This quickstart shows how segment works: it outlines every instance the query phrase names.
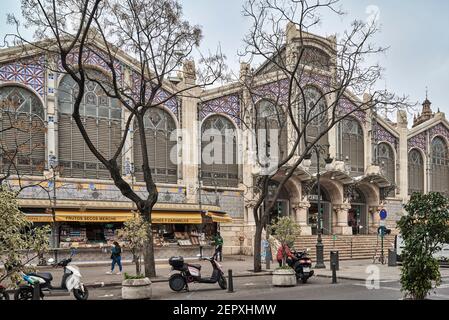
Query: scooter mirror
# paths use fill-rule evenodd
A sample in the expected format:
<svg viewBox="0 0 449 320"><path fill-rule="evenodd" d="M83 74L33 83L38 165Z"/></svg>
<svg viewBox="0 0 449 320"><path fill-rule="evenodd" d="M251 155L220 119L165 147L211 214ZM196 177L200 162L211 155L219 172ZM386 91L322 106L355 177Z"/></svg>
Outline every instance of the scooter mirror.
<svg viewBox="0 0 449 320"><path fill-rule="evenodd" d="M52 264L55 260L52 258L50 258L46 261L50 264Z"/></svg>

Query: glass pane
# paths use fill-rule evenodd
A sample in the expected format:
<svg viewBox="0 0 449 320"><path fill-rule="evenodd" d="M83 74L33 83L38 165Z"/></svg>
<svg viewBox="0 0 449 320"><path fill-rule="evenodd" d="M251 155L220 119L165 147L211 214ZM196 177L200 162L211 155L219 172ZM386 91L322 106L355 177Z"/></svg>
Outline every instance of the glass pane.
<svg viewBox="0 0 449 320"><path fill-rule="evenodd" d="M59 106L59 111L62 113L71 114L72 112L72 104L68 102L63 102L65 103L60 103Z"/></svg>
<svg viewBox="0 0 449 320"><path fill-rule="evenodd" d="M87 105L85 106L86 110L84 111L86 111L85 115L88 116L97 117L97 107L94 105Z"/></svg>
<svg viewBox="0 0 449 320"><path fill-rule="evenodd" d="M121 119L121 109L111 109L111 118L114 119Z"/></svg>
<svg viewBox="0 0 449 320"><path fill-rule="evenodd" d="M99 107L99 112L98 116L104 118L109 118L109 108L105 107Z"/></svg>

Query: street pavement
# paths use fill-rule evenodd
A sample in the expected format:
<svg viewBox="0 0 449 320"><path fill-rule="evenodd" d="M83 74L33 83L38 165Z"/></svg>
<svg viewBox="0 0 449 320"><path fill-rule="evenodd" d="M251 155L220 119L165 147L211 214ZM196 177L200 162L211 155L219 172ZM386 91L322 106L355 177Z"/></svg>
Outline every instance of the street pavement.
<svg viewBox="0 0 449 320"><path fill-rule="evenodd" d="M225 290L221 290L217 284L191 284L188 292L174 292L170 290L167 282L161 282L153 283L152 288L152 300L178 300L182 301L203 300L215 300L219 301L228 300L399 300L403 299L403 295L400 290L400 285L398 281L394 281L388 280L380 282L378 289L369 289L364 281L350 280L339 280L337 284L332 284L331 279L320 277L312 277L307 284L299 284L294 287L280 288L271 286L271 276L261 276L259 277L240 277L234 279L234 292L230 293ZM93 288L89 290L90 293L89 300L121 300L121 287L111 287L109 288ZM449 278L444 278L443 283L438 290L429 297L431 300L449 300ZM44 298L47 300L74 300L73 296L66 295L62 296L53 296Z"/></svg>
<svg viewBox="0 0 449 320"><path fill-rule="evenodd" d="M403 295L400 290L400 266L391 267L387 265L373 264L371 260L359 260L341 261L337 272L338 284L332 284L332 273L327 262L326 269L315 269L315 274L307 283L288 288L277 288L272 286L271 272L277 267L277 263L272 263L271 268L257 274L253 272L252 257L225 256L222 265L227 277L229 268L233 270L235 293L229 293L225 290L221 290L217 284L193 284L189 285L191 291L178 293L170 290L167 282L171 269L168 263L160 263L156 264L157 277L152 279L152 285L153 299L182 300L191 300L212 299L225 300L234 299L243 300L247 299L262 300L266 299L273 300L393 300L403 299ZM83 281L89 288L90 295L89 300L110 300L121 299L121 283L124 275L106 274L111 268L107 265L98 266L79 266L83 277ZM449 269L441 268L443 283L430 299L449 299ZM62 269L58 268L40 267L40 271L52 272L55 285L59 285L62 275ZM203 276L208 276L213 272L209 261L195 261L203 266L201 271ZM70 300L75 298L67 294L60 295L59 293L45 298L51 300L55 299ZM123 271L135 275L135 266L131 264L126 264ZM71 263L76 265L76 259Z"/></svg>
<svg viewBox="0 0 449 320"><path fill-rule="evenodd" d="M341 279L365 281L369 277L377 277L382 281L400 280L400 266L390 267L385 264L373 264L371 260L350 260L339 262L339 269L336 276ZM227 277L229 269L232 269L233 275L237 277L242 276L257 276L269 275L277 267L277 263L272 262L269 269L263 264L263 272L255 274L253 271L253 262L252 257L244 256L225 256L222 265ZM124 276L115 274L109 275L105 273L111 269L109 265L95 266L79 266L83 277L83 282L89 286L115 285L119 285ZM167 281L170 274L171 268L167 262L165 263L156 263L156 269L157 277L150 279L154 282ZM210 262L206 261L188 261L188 262L202 265L202 276L209 276L212 272L212 268ZM40 267L39 271L51 272L56 280L60 281L62 274L62 269L57 269L49 267ZM315 269L315 274L319 277L331 277L332 273L328 262L325 269ZM132 264L124 264L123 273L135 274L135 266ZM440 268L442 277L449 277L449 268ZM71 263L76 265L76 259ZM119 271L115 266L115 272Z"/></svg>

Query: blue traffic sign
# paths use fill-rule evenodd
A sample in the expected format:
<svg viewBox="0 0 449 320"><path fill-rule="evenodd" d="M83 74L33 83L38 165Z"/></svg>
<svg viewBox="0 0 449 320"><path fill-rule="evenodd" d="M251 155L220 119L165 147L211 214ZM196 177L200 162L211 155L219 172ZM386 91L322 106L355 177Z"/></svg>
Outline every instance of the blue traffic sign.
<svg viewBox="0 0 449 320"><path fill-rule="evenodd" d="M387 211L384 209L382 209L379 214L380 215L380 219L383 220L385 220L387 217Z"/></svg>

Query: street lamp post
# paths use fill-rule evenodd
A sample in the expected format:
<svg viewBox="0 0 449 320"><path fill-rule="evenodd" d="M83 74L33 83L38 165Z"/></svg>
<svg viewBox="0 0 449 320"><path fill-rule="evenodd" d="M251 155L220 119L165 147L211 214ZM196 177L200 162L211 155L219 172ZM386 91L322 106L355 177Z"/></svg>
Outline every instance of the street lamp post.
<svg viewBox="0 0 449 320"><path fill-rule="evenodd" d="M322 218L321 201L320 178L320 154L326 152L325 148L329 149L329 145L322 145L316 144L312 147L317 156L317 203L318 211L317 232L316 255L316 262L315 269L322 269L326 267L324 263L324 246L322 242ZM325 158L326 163L333 162L328 152L326 160Z"/></svg>
<svg viewBox="0 0 449 320"><path fill-rule="evenodd" d="M58 228L55 217L56 215L55 211L56 209L56 171L58 167L56 156L52 155L50 155L50 162L49 160L50 167L52 171L52 185L53 189L52 204L53 227L53 245L56 250L59 246L59 240L58 242L59 235ZM55 249L55 260L58 261L57 258L57 252Z"/></svg>

